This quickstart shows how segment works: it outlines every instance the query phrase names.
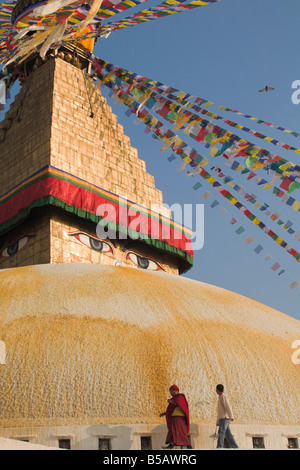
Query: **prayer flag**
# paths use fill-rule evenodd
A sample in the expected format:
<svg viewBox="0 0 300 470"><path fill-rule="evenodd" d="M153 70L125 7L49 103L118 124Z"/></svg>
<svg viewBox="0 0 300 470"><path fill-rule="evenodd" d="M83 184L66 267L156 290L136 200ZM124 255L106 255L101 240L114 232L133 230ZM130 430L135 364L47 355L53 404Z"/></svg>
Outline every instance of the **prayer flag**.
<svg viewBox="0 0 300 470"><path fill-rule="evenodd" d="M227 209L223 208L217 213L220 215L222 215L228 212Z"/></svg>
<svg viewBox="0 0 300 470"><path fill-rule="evenodd" d="M234 232L239 235L245 231L245 229L241 226Z"/></svg>
<svg viewBox="0 0 300 470"><path fill-rule="evenodd" d="M211 205L211 208L213 208L217 206L218 204L219 206L219 202L216 200L215 199Z"/></svg>
<svg viewBox="0 0 300 470"><path fill-rule="evenodd" d="M216 147L212 147L209 153L211 156L215 157L218 152L218 148Z"/></svg>
<svg viewBox="0 0 300 470"><path fill-rule="evenodd" d="M270 268L274 271L276 271L280 266L280 264L278 263L276 263Z"/></svg>
<svg viewBox="0 0 300 470"><path fill-rule="evenodd" d="M206 200L211 196L211 192L210 194L207 190L201 197L205 200Z"/></svg>
<svg viewBox="0 0 300 470"><path fill-rule="evenodd" d="M289 187L293 181L292 179L286 176L285 176L280 185L280 189L281 188L287 191L289 190ZM299 185L300 187L300 183L298 183ZM295 187L294 189L296 189Z"/></svg>
<svg viewBox="0 0 300 470"><path fill-rule="evenodd" d="M288 191L288 193L290 193L296 189L300 187L300 183L296 181L293 181L290 185Z"/></svg>

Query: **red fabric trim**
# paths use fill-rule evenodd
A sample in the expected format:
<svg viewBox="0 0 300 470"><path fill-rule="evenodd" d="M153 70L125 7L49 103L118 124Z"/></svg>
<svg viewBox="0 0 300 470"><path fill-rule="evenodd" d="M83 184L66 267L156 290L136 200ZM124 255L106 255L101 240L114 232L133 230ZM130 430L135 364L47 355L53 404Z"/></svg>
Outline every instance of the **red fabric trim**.
<svg viewBox="0 0 300 470"><path fill-rule="evenodd" d="M97 208L102 204L111 204L115 209L115 213L111 215L110 211L101 214L110 222L115 222L127 228L131 226L140 232L152 238L167 242L171 246L183 250L193 257L193 252L190 239L182 233L181 238L177 238L180 232L171 227L165 225L159 221L138 212L138 208L131 211L127 209L127 218L126 215L126 208L115 203L88 189L83 188L62 179L53 177L50 175L34 182L29 186L18 192L12 197L1 204L0 217L0 225L16 216L20 211L30 206L34 201L47 196L52 196L63 202L86 212L96 214ZM116 221L112 216L116 215Z"/></svg>

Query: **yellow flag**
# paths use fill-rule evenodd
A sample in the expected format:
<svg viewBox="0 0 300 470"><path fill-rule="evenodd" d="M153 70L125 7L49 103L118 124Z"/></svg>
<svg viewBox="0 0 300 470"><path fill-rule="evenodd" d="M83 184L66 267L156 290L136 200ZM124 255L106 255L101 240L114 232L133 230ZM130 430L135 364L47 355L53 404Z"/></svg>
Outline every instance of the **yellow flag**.
<svg viewBox="0 0 300 470"><path fill-rule="evenodd" d="M210 155L214 157L218 151L218 148L216 147L212 147L209 152Z"/></svg>
<svg viewBox="0 0 300 470"><path fill-rule="evenodd" d="M238 201L237 199L233 197L230 201L231 204L235 205Z"/></svg>
<svg viewBox="0 0 300 470"><path fill-rule="evenodd" d="M173 131L176 131L182 127L190 118L191 117L183 114L179 114L177 118L175 124L175 128L174 126Z"/></svg>
<svg viewBox="0 0 300 470"><path fill-rule="evenodd" d="M258 161L256 162L255 162L253 166L250 168L254 171L255 171L265 166L265 163L263 162Z"/></svg>
<svg viewBox="0 0 300 470"><path fill-rule="evenodd" d="M292 206L293 209L297 211L300 209L300 201L295 201Z"/></svg>
<svg viewBox="0 0 300 470"><path fill-rule="evenodd" d="M224 139L224 136L223 136L219 138L215 138L211 141L211 145L213 146L215 145Z"/></svg>
<svg viewBox="0 0 300 470"><path fill-rule="evenodd" d="M294 164L290 162L286 162L286 163L279 166L279 168L283 171L287 170L289 168L294 165Z"/></svg>
<svg viewBox="0 0 300 470"><path fill-rule="evenodd" d="M240 164L239 164L237 168L234 169L234 171L238 171L243 169L246 167L244 165Z"/></svg>
<svg viewBox="0 0 300 470"><path fill-rule="evenodd" d="M212 177L209 177L207 180L207 181L209 184L213 184L216 180Z"/></svg>

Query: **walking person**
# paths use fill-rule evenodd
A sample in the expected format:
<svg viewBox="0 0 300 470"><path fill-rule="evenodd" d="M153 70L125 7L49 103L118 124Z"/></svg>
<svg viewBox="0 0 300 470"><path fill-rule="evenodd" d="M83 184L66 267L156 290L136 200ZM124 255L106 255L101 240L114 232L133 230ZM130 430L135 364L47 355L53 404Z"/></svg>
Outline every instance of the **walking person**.
<svg viewBox="0 0 300 470"><path fill-rule="evenodd" d="M231 432L230 425L230 421L234 421L234 416L231 408L229 400L227 396L224 392L224 387L221 383L216 386L216 393L218 394L217 417L217 421L216 425L219 426L217 448L224 448L224 442L225 438L230 448L239 448Z"/></svg>
<svg viewBox="0 0 300 470"><path fill-rule="evenodd" d="M160 414L160 417L166 416L166 419L168 431L166 441L167 446L163 448L172 448L175 446L179 446L183 448L187 447L190 448L190 441L188 435L190 425L189 414L189 409L187 400L184 394L180 393L179 389L176 385L172 385L169 390L171 397L168 401L168 406L166 411Z"/></svg>

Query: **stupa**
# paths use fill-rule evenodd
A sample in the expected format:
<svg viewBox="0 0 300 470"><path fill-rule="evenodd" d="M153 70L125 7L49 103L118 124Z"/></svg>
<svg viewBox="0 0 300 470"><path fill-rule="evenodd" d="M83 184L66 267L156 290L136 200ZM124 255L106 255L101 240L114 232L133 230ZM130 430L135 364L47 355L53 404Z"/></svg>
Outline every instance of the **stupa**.
<svg viewBox="0 0 300 470"><path fill-rule="evenodd" d="M240 447L288 448L297 446L300 438L300 366L292 361L292 343L300 337L300 322L254 301L228 291L179 276L192 267L191 231L174 222L164 207L162 195L142 161L87 71L89 66L80 55L80 48L65 48L60 55L50 56L42 64L30 56L21 90L0 126L0 339L5 345L5 359L0 366L0 437L25 440L34 444L75 449L160 449L166 438L166 421L158 416L166 407L169 386L175 382L188 397L191 417L190 442L195 449L215 447L216 383L223 382L230 397L236 418L232 428Z"/></svg>

